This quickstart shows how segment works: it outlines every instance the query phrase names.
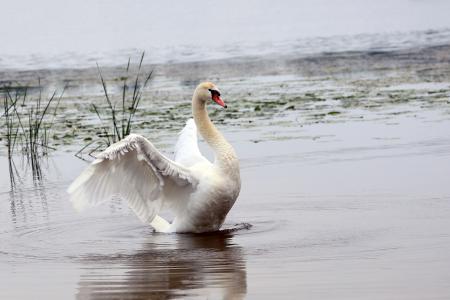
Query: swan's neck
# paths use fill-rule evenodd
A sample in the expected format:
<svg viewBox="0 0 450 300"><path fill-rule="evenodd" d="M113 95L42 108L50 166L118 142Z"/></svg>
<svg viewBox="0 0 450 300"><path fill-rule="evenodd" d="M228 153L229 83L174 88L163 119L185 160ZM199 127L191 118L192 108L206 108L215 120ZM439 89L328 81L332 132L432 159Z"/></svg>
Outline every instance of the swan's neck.
<svg viewBox="0 0 450 300"><path fill-rule="evenodd" d="M194 93L192 102L193 112L193 116L198 130L200 134L205 140L215 153L216 164L217 164L222 168L232 168L237 161L237 157L233 148L227 141L224 137L214 125L211 121L209 117L206 109L206 105L204 101L199 100L197 93Z"/></svg>

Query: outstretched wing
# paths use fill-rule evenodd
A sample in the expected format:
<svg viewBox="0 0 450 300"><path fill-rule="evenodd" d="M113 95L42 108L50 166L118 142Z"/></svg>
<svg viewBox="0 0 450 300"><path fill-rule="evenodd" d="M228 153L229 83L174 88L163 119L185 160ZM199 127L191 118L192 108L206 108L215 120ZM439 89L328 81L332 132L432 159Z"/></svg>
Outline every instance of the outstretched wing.
<svg viewBox="0 0 450 300"><path fill-rule="evenodd" d="M179 137L175 147L175 160L176 162L188 167L200 162L209 162L200 152L198 145L197 128L195 123L193 119L189 119L179 135Z"/></svg>
<svg viewBox="0 0 450 300"><path fill-rule="evenodd" d="M188 169L162 155L148 140L139 135L133 134L112 145L98 155L96 160L69 186L68 191L75 208L80 210L87 206L94 206L112 198L116 195L128 200L129 205L143 222L151 222L161 207L163 200L162 193L166 183L171 189L182 188L189 185L195 188L197 182Z"/></svg>

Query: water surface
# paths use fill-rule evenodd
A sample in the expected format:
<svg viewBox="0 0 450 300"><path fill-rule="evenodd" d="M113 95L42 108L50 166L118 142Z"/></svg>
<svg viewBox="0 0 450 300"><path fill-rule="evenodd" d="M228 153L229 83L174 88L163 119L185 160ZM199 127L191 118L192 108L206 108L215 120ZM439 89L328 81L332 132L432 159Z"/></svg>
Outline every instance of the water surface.
<svg viewBox="0 0 450 300"><path fill-rule="evenodd" d="M145 68L154 68L157 75L149 88L145 90L142 106L136 117L134 132L145 135L170 156L176 136L190 112L189 101L193 89L200 79L209 78L220 86L229 109L209 108L212 118L234 146L241 160L242 193L226 220L223 232L200 235L167 235L155 233L133 215L125 203L117 200L78 215L71 207L65 189L88 163L72 155L99 133L99 122L89 104L106 105L95 68L80 68L31 70L2 70L2 79L36 90L36 75L41 76L46 91L68 84L53 131L52 145L59 149L41 161L43 178L33 180L30 169L20 156L13 158L18 170L14 187L6 171L0 173L0 299L43 299L272 299L276 298L339 299L446 299L450 296L450 187L447 182L450 175L450 46L437 43L403 48L307 54L284 53L277 56L233 57L210 61L146 64ZM125 68L107 65L103 68L113 100L120 99L120 80ZM8 162L4 154L0 160L1 170L8 170ZM200 147L211 157L203 141Z"/></svg>

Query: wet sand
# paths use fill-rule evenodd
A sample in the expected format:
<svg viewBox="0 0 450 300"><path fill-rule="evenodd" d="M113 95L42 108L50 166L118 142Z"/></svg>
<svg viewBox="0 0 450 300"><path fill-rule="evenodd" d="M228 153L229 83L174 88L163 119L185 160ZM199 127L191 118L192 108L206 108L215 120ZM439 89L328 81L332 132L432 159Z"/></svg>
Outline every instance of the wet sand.
<svg viewBox="0 0 450 300"><path fill-rule="evenodd" d="M150 227L140 223L123 202L115 201L78 215L72 208L64 191L72 180L87 164L72 155L87 142L87 137L96 135L98 123L87 103L105 104L94 69L39 70L47 87L58 87L68 82L69 88L61 104L61 115L54 130L56 151L42 161L44 178L32 181L19 156L14 159L21 175L12 191L7 171L1 172L0 217L0 299L190 299L302 299L447 299L450 295L450 134L450 45L378 52L368 51L319 54L305 57L249 58L150 66L158 70L153 85L146 91L142 109L137 116L135 131L148 137L170 156L176 136L190 111L188 103L193 88L199 79L208 74L219 84L230 109L225 112L211 106L212 117L236 149L241 160L242 192L226 221L223 232L200 235L166 235L153 233ZM2 72L2 78L18 79L30 86L37 71L9 71ZM111 85L124 68L104 68ZM4 155L0 161L3 171L9 168Z"/></svg>

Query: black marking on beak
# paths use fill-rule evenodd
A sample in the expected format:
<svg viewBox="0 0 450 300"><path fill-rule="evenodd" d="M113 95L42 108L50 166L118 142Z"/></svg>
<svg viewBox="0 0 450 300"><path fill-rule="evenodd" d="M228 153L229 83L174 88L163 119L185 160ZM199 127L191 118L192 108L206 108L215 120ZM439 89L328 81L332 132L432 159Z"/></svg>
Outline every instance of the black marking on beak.
<svg viewBox="0 0 450 300"><path fill-rule="evenodd" d="M210 94L220 96L221 95L219 91L215 89L207 89L212 93Z"/></svg>

